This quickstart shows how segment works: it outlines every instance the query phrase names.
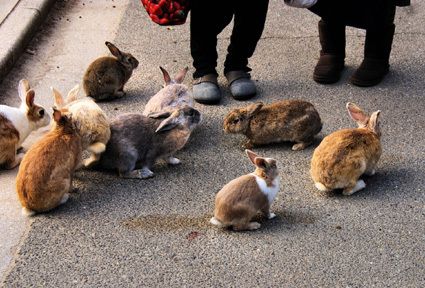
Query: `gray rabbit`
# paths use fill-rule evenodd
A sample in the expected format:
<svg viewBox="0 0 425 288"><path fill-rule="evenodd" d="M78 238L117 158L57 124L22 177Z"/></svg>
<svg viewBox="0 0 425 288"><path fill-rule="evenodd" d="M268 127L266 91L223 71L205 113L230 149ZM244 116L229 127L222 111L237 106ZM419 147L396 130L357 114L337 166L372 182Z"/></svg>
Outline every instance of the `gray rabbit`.
<svg viewBox="0 0 425 288"><path fill-rule="evenodd" d="M153 114L148 117L138 113L121 114L110 123L111 133L111 137L107 145L106 150L101 156L99 163L100 167L106 169L117 169L120 177L127 178L132 178L145 179L155 176L151 169L157 159L165 159L169 164L174 165L179 164L181 161L173 156L176 152L184 147L187 142L194 127L201 121L201 113L188 105L171 111L165 111Z"/></svg>

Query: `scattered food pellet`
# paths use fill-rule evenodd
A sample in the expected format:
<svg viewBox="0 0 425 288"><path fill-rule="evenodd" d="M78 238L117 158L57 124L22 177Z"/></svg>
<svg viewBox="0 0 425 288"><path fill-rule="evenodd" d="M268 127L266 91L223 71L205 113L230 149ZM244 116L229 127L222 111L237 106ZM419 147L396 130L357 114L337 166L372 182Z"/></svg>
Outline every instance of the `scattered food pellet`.
<svg viewBox="0 0 425 288"><path fill-rule="evenodd" d="M338 225L338 226L335 227L336 229L341 230L342 228L342 227Z"/></svg>

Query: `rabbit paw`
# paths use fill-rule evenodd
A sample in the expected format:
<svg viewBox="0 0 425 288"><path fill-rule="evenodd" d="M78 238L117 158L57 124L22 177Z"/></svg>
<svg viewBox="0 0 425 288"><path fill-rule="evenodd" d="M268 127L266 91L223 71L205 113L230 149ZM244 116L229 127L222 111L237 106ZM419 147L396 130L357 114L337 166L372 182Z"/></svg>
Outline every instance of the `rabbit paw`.
<svg viewBox="0 0 425 288"><path fill-rule="evenodd" d="M260 228L261 226L261 224L257 222L250 222L248 225L248 230L256 230Z"/></svg>
<svg viewBox="0 0 425 288"><path fill-rule="evenodd" d="M145 167L140 170L137 170L141 172L140 173L142 179L146 179L149 178L154 177L154 174L149 168Z"/></svg>
<svg viewBox="0 0 425 288"><path fill-rule="evenodd" d="M268 214L268 218L269 220L275 218L277 215L276 214L271 212L271 213Z"/></svg>
<svg viewBox="0 0 425 288"><path fill-rule="evenodd" d="M343 190L342 194L346 196L347 196L351 195L360 190L364 189L366 186L365 182L362 180L358 180L355 185L354 187L348 187Z"/></svg>
<svg viewBox="0 0 425 288"><path fill-rule="evenodd" d="M62 196L62 200L61 198L59 205L60 203L60 205L65 203L67 202L69 198L69 194L67 193L66 193Z"/></svg>
<svg viewBox="0 0 425 288"><path fill-rule="evenodd" d="M302 142L300 143L295 144L292 146L292 150L295 151L299 151L303 150L311 144L312 143Z"/></svg>
<svg viewBox="0 0 425 288"><path fill-rule="evenodd" d="M167 163L171 165L177 165L181 163L181 161L177 158L173 157L170 157L167 159Z"/></svg>

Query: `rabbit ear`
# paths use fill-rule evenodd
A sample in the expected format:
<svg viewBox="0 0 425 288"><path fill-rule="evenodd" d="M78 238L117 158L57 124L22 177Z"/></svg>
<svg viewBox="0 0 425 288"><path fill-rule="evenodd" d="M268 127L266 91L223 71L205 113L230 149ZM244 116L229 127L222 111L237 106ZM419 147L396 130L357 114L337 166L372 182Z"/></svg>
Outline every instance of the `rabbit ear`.
<svg viewBox="0 0 425 288"><path fill-rule="evenodd" d="M32 107L34 104L35 93L34 90L31 89L26 92L26 103L27 107Z"/></svg>
<svg viewBox="0 0 425 288"><path fill-rule="evenodd" d="M115 45L110 42L106 41L105 44L108 48L112 54L118 58L120 58L122 56L121 52Z"/></svg>
<svg viewBox="0 0 425 288"><path fill-rule="evenodd" d="M260 157L257 154L252 151L248 149L245 150L245 151L248 157L255 166L255 158Z"/></svg>
<svg viewBox="0 0 425 288"><path fill-rule="evenodd" d="M163 74L164 80L166 85L169 85L171 83L171 79L168 72L162 67L160 65L160 68Z"/></svg>
<svg viewBox="0 0 425 288"><path fill-rule="evenodd" d="M19 82L18 87L18 91L20 99L23 101L26 99L26 95L28 90L30 90L30 86L28 80L24 79L21 79Z"/></svg>
<svg viewBox="0 0 425 288"><path fill-rule="evenodd" d="M252 117L260 111L264 104L262 102L258 102L250 105L246 108L248 116L248 117Z"/></svg>
<svg viewBox="0 0 425 288"><path fill-rule="evenodd" d="M369 126L371 130L375 132L376 134L380 135L380 123L379 118L381 111L379 110L374 112L373 112L369 120L368 126Z"/></svg>
<svg viewBox="0 0 425 288"><path fill-rule="evenodd" d="M174 80L175 80L175 82L179 84L183 82L185 77L187 73L189 68L187 67L186 67L178 73Z"/></svg>
<svg viewBox="0 0 425 288"><path fill-rule="evenodd" d="M256 157L254 160L254 165L259 168L262 169L266 169L267 163L266 159L262 157Z"/></svg>
<svg viewBox="0 0 425 288"><path fill-rule="evenodd" d="M51 87L52 92L55 100L54 99L54 103L57 108L61 108L65 104L62 96L60 92L53 87Z"/></svg>
<svg viewBox="0 0 425 288"><path fill-rule="evenodd" d="M57 107L52 107L53 111L53 118L55 122L59 122L61 120L62 116L61 111L56 108Z"/></svg>
<svg viewBox="0 0 425 288"><path fill-rule="evenodd" d="M169 117L162 121L155 131L157 133L170 130L177 126L179 124L180 124L178 116L179 115L179 111L174 111Z"/></svg>
<svg viewBox="0 0 425 288"><path fill-rule="evenodd" d="M79 91L80 90L80 86L78 84L68 92L67 98L66 102L69 103L73 102L73 101L77 100Z"/></svg>
<svg viewBox="0 0 425 288"><path fill-rule="evenodd" d="M151 113L147 115L150 118L158 119L159 118L168 118L171 114L171 112L169 111L159 111L161 112Z"/></svg>
<svg viewBox="0 0 425 288"><path fill-rule="evenodd" d="M369 117L364 113L362 109L355 104L350 102L349 101L346 105L346 107L351 118L360 125L365 125L369 119Z"/></svg>

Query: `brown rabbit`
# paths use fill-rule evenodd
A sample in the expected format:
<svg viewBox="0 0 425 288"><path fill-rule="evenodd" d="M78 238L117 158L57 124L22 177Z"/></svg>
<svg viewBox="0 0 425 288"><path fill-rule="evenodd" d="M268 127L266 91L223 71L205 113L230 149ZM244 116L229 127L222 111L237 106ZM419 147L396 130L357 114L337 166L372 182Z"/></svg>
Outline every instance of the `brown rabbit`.
<svg viewBox="0 0 425 288"><path fill-rule="evenodd" d="M275 160L271 158L264 158L259 156L250 150L245 150L252 163L256 166L256 170L252 173L242 176L231 181L222 188L217 194L215 200L215 204L214 217L210 219L210 223L222 228L227 227L231 227L235 230L257 230L261 225L257 222L251 222L258 212L262 212L269 219L273 219L276 215L270 212L270 206L279 190L279 182L278 171Z"/></svg>
<svg viewBox="0 0 425 288"><path fill-rule="evenodd" d="M291 149L295 151L304 149L312 143L314 136L320 132L322 128L322 123L319 114L311 103L301 100L282 100L265 106L262 102L252 104L246 107L231 111L224 120L224 131L228 133L239 133L243 134L248 138L248 142L243 146L246 148L251 148L258 145L287 141L296 142Z"/></svg>
<svg viewBox="0 0 425 288"><path fill-rule="evenodd" d="M59 110L54 110L53 117L56 124L51 131L47 134L38 142L31 147L24 157L19 169L16 181L16 185L17 193L23 209L23 213L30 216L38 212L45 212L50 210L67 201L72 184L72 179L74 171L81 161L82 148L81 143L81 138L76 131L76 127L78 123L73 122L71 114L65 109Z"/></svg>
<svg viewBox="0 0 425 288"><path fill-rule="evenodd" d="M350 195L366 187L365 181L358 179L363 173L374 175L376 166L382 152L380 140L381 133L379 126L379 119L380 111L373 112L370 117L363 112L359 107L352 103L347 103L348 112L352 119L357 122L359 128L351 129L345 129L334 132L323 139L320 145L315 149L311 163L311 175L317 189L324 192L336 189L343 189L343 195Z"/></svg>
<svg viewBox="0 0 425 288"><path fill-rule="evenodd" d="M134 69L138 67L139 63L138 60L129 53L121 52L116 46L109 42L104 43L115 57L105 56L107 57L100 57L90 64L85 73L83 80L83 85L86 95L96 100L96 101L105 100L124 97L125 93L123 90L124 86L131 76Z"/></svg>

